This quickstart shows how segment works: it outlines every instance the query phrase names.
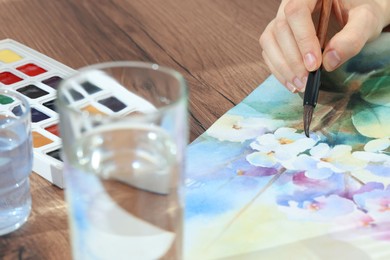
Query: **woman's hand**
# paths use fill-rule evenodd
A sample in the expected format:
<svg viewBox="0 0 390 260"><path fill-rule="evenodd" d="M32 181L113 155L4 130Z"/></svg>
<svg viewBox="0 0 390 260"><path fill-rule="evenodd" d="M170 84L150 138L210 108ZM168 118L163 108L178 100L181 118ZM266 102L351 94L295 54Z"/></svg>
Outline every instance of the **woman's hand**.
<svg viewBox="0 0 390 260"><path fill-rule="evenodd" d="M378 37L384 27L390 24L390 0L333 0L333 13L343 28L329 40L322 54L318 38L317 39L315 26L312 19L312 13L316 11L321 5L321 0L282 0L280 7L276 16L269 24L264 31L260 38L260 44L263 50L262 55L269 68L276 78L292 92L300 91L304 91L307 79L308 72L318 69L322 64L326 71L331 71L337 68L346 61L360 52L366 42Z"/></svg>

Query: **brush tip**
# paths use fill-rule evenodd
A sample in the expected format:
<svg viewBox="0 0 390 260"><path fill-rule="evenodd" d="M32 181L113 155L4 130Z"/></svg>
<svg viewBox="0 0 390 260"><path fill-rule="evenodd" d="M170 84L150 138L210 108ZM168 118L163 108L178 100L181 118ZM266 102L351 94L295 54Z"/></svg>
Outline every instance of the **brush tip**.
<svg viewBox="0 0 390 260"><path fill-rule="evenodd" d="M309 137L310 124L311 124L314 108L313 106L309 105L304 105L304 120L303 118L304 126L304 131L306 136Z"/></svg>

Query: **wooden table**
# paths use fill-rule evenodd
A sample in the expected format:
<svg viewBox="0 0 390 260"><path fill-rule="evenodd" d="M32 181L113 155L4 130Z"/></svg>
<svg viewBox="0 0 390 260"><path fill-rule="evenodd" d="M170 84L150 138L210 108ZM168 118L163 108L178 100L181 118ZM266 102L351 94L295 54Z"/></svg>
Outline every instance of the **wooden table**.
<svg viewBox="0 0 390 260"><path fill-rule="evenodd" d="M262 58L258 39L267 24L275 16L279 1L261 0L93 0L0 0L0 39L9 38L16 40L75 69L98 62L118 60L136 60L153 62L173 68L182 73L187 80L190 93L190 117L191 141L201 134L218 118L244 98L268 76L269 72ZM71 259L66 207L63 191L37 175L31 174L31 184L33 203L33 211L28 221L21 229L0 238L0 259Z"/></svg>

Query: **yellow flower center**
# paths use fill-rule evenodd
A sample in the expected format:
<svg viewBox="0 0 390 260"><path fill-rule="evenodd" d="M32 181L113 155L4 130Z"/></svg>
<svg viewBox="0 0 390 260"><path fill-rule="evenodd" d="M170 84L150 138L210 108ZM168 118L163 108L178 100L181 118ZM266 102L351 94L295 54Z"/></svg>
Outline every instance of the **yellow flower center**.
<svg viewBox="0 0 390 260"><path fill-rule="evenodd" d="M243 175L244 175L244 171L239 169L240 170L237 170L236 174L240 176Z"/></svg>
<svg viewBox="0 0 390 260"><path fill-rule="evenodd" d="M294 142L293 140L285 138L280 138L279 141L279 143L283 145L288 144L290 144Z"/></svg>
<svg viewBox="0 0 390 260"><path fill-rule="evenodd" d="M313 211L318 211L320 208L318 204L316 203L312 203L308 205L308 210Z"/></svg>
<svg viewBox="0 0 390 260"><path fill-rule="evenodd" d="M332 159L330 158L324 157L326 158L321 158L320 160L324 162L328 162L328 163L332 162Z"/></svg>

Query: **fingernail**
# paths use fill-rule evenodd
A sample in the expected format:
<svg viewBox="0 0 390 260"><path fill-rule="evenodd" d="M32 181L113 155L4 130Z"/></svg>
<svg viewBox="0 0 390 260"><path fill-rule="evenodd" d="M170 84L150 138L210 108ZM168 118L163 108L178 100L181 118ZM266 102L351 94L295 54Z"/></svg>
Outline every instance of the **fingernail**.
<svg viewBox="0 0 390 260"><path fill-rule="evenodd" d="M332 70L334 69L340 64L341 60L338 54L335 50L334 50L327 52L327 53L323 61L327 63L329 69Z"/></svg>
<svg viewBox="0 0 390 260"><path fill-rule="evenodd" d="M295 89L294 85L289 82L287 82L286 86L291 92L295 93L296 91L296 87Z"/></svg>
<svg viewBox="0 0 390 260"><path fill-rule="evenodd" d="M303 88L304 86L304 85L301 80L297 77L295 77L293 81L294 84L299 90Z"/></svg>
<svg viewBox="0 0 390 260"><path fill-rule="evenodd" d="M311 71L315 70L316 66L316 60L315 56L311 53L307 53L304 58L304 62L306 67L309 71Z"/></svg>

